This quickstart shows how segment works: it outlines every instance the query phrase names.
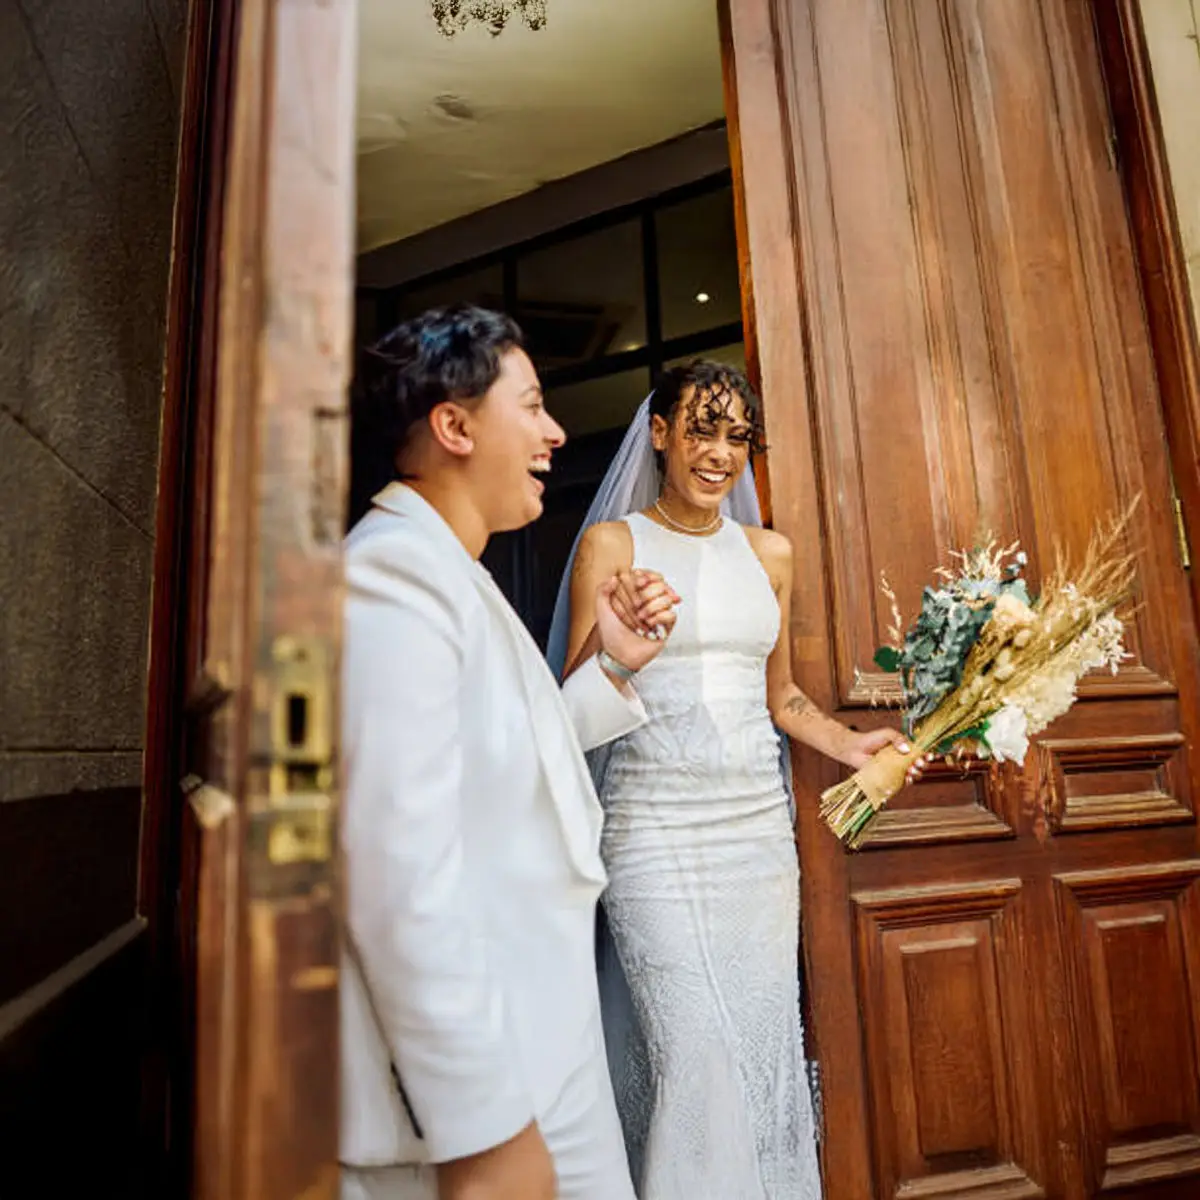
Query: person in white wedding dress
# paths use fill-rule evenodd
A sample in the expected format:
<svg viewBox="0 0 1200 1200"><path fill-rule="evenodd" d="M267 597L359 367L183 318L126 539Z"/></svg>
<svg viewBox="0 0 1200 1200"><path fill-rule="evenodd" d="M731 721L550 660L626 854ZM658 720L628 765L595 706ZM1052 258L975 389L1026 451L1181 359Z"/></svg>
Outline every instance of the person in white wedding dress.
<svg viewBox="0 0 1200 1200"><path fill-rule="evenodd" d="M805 1064L798 979L799 873L788 793L777 730L856 769L883 745L903 739L894 729L857 733L820 712L791 679L788 612L793 570L793 548L782 534L760 528L748 460L761 441L760 404L742 374L726 365L699 361L666 372L638 416L589 516L563 586L549 650L550 663L570 675L596 651L592 597L599 581L629 568L655 569L681 598L675 630L662 653L636 677L650 721L613 744L594 769L605 814L602 850L610 881L602 905L632 1004L632 1023L619 1011L622 982L602 981L608 1054L639 1200L815 1200L821 1196L815 1123ZM591 521L625 512L623 519Z"/></svg>

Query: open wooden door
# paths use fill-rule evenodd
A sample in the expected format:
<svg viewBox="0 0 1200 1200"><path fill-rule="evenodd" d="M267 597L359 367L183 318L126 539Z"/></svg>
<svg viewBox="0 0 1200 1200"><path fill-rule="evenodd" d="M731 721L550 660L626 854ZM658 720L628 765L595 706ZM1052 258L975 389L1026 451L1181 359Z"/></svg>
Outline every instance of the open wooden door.
<svg viewBox="0 0 1200 1200"><path fill-rule="evenodd" d="M1197 634L1175 512L1166 431L1187 426L1164 415L1164 327L1148 327L1091 5L1078 0L723 0L723 19L751 354L765 394L773 522L797 544L794 657L801 686L847 721L879 722L866 697L890 681L873 674L872 654L889 619L876 582L885 568L910 619L932 568L984 528L1024 544L1036 574L1052 562L1056 543L1080 551L1096 519L1144 495L1133 533L1144 605L1132 626L1133 657L1119 675L1087 682L1084 700L1043 739L1020 777L938 769L896 801L861 854L846 854L817 819L817 796L837 774L812 754L798 757L805 955L823 1087L825 1179L830 1200L905 1197L1179 1197L1200 1195L1200 849L1195 818L1200 722ZM1196 350L1177 335L1170 393L1180 404ZM1197 462L1192 446L1176 448L1175 463Z"/></svg>
<svg viewBox="0 0 1200 1200"><path fill-rule="evenodd" d="M206 87L193 86L194 118L204 122L202 204L192 243L176 249L191 259L175 333L185 393L179 525L179 624L174 675L179 680L178 771L182 781L178 917L186 1076L175 1102L174 1135L188 1144L179 1190L200 1200L330 1200L337 1195L337 892L335 759L341 592L340 554L347 472L346 411L353 263L356 0L212 0Z"/></svg>

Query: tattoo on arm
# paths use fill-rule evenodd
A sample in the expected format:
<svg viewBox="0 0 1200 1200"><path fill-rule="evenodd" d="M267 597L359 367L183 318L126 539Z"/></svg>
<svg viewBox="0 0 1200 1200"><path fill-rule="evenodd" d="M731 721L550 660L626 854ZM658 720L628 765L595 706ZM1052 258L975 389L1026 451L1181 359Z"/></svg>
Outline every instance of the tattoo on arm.
<svg viewBox="0 0 1200 1200"><path fill-rule="evenodd" d="M814 702L803 692L797 689L796 694L785 704L785 710L790 714L796 717L802 717L820 715L820 711Z"/></svg>

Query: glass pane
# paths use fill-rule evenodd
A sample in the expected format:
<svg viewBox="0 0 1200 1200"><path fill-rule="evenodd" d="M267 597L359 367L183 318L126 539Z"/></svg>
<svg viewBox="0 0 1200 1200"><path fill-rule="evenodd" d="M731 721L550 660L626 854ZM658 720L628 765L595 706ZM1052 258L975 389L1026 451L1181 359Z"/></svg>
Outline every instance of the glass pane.
<svg viewBox="0 0 1200 1200"><path fill-rule="evenodd" d="M697 359L704 359L714 361L731 366L744 373L746 369L744 343L740 341L698 353L686 355L666 362L663 366L670 367L685 365Z"/></svg>
<svg viewBox="0 0 1200 1200"><path fill-rule="evenodd" d="M650 389L648 372L644 367L600 378L549 389L546 394L547 408L571 438L609 429L626 427Z"/></svg>
<svg viewBox="0 0 1200 1200"><path fill-rule="evenodd" d="M631 221L557 244L519 258L517 266L518 320L524 330L536 365L543 369L582 362L646 345L646 331L640 221Z"/></svg>
<svg viewBox="0 0 1200 1200"><path fill-rule="evenodd" d="M501 265L497 263L488 267L444 278L432 284L418 285L400 295L397 317L402 320L417 316L432 307L459 302L471 303L499 311L503 311L503 278Z"/></svg>
<svg viewBox="0 0 1200 1200"><path fill-rule="evenodd" d="M380 306L378 296L373 292L357 292L355 298L355 313L354 340L356 347L372 344L380 334L378 327Z"/></svg>
<svg viewBox="0 0 1200 1200"><path fill-rule="evenodd" d="M726 187L657 211L655 215L658 249L663 336L665 340L741 320L741 310L732 191Z"/></svg>

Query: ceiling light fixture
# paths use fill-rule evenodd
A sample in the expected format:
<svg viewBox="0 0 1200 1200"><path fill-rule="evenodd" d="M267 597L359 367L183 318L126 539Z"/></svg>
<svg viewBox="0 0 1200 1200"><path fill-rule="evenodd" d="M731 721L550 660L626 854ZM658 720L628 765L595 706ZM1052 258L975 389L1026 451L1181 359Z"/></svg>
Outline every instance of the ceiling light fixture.
<svg viewBox="0 0 1200 1200"><path fill-rule="evenodd" d="M696 302L702 304L707 304L711 298L707 292L701 291L695 295Z"/></svg>
<svg viewBox="0 0 1200 1200"><path fill-rule="evenodd" d="M486 25L494 37L501 33L510 17L519 14L530 30L539 30L546 25L546 0L432 0L432 11L440 32L447 37L452 37L466 28L469 23L474 22Z"/></svg>

